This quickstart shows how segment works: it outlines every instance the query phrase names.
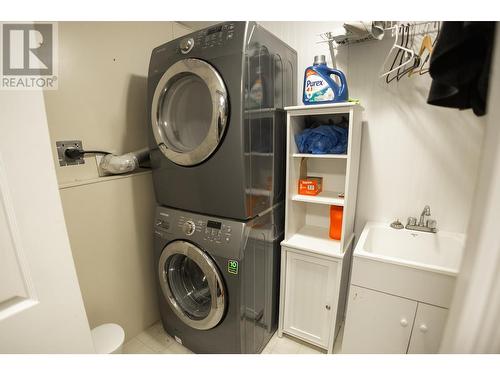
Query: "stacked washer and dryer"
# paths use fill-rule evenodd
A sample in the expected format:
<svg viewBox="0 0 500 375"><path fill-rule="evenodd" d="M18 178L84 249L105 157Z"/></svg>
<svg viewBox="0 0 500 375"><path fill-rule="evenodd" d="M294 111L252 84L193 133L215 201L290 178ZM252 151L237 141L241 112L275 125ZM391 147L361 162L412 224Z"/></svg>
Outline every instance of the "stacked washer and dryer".
<svg viewBox="0 0 500 375"><path fill-rule="evenodd" d="M155 48L151 57L148 80L148 101L151 127L150 152L155 194L158 205L154 225L154 247L161 318L166 332L195 353L260 353L277 328L280 242L283 236L285 181L285 106L296 104L296 52L262 27L253 22L225 22L212 27L198 31Z"/></svg>

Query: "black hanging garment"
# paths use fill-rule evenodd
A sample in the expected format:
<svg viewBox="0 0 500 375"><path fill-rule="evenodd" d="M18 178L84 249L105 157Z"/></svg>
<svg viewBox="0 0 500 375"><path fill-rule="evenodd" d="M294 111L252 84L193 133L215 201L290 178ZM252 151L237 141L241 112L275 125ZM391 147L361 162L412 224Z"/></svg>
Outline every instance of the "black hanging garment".
<svg viewBox="0 0 500 375"><path fill-rule="evenodd" d="M453 108L465 109L472 108L477 117L486 114L486 103L495 30L495 22L443 22L439 35L430 60L429 73L433 79L428 98L427 103L434 105Z"/></svg>

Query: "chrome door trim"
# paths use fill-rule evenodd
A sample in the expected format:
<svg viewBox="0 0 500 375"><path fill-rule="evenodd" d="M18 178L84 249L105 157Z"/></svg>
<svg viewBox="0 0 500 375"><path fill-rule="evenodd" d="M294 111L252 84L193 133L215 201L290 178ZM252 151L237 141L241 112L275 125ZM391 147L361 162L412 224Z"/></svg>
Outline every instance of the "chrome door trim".
<svg viewBox="0 0 500 375"><path fill-rule="evenodd" d="M187 325L195 329L202 330L207 330L216 326L221 320L225 311L225 288L220 274L214 262L206 253L196 246L189 242L181 240L176 240L166 245L162 252L159 261L158 271L160 284L163 294L169 305L177 316ZM207 317L200 320L191 319L178 304L169 285L166 267L168 259L174 254L180 254L185 256L194 261L207 277L209 287L211 295L211 308Z"/></svg>
<svg viewBox="0 0 500 375"><path fill-rule="evenodd" d="M214 152L222 138L226 129L228 118L228 97L226 88L220 75L211 65L204 61L192 58L186 58L175 63L165 72L159 81L153 96L151 111L151 117L153 134L156 142L160 150L168 159L177 164L185 166L189 166L198 164L204 161ZM205 82L211 94L212 104L212 116L210 128L203 142L193 150L186 152L179 152L170 148L165 143L165 136L159 122L159 111L158 104L162 102L164 96L176 80L187 74L192 74L196 75Z"/></svg>

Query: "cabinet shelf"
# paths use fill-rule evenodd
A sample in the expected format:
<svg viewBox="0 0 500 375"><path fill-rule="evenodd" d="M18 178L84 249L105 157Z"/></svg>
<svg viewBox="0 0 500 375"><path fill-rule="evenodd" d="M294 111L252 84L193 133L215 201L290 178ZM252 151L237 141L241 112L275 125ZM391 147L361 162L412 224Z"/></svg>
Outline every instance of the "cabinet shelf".
<svg viewBox="0 0 500 375"><path fill-rule="evenodd" d="M266 189L252 188L248 188L250 189L245 189L245 193L249 195L262 196L271 196L271 191Z"/></svg>
<svg viewBox="0 0 500 375"><path fill-rule="evenodd" d="M244 155L247 156L255 156L270 157L274 156L274 153L260 152L245 152Z"/></svg>
<svg viewBox="0 0 500 375"><path fill-rule="evenodd" d="M338 197L339 192L326 191L322 191L322 192L315 196L296 194L292 195L292 200L295 201L306 202L320 204L339 206L344 206L344 198Z"/></svg>
<svg viewBox="0 0 500 375"><path fill-rule="evenodd" d="M324 159L347 159L349 155L345 154L318 154L298 153L294 153L291 155L295 158L303 158L301 157Z"/></svg>
<svg viewBox="0 0 500 375"><path fill-rule="evenodd" d="M320 104L312 105L304 105L290 106L283 108L290 113L297 112L304 112L307 114L314 111L321 113L321 109L322 110L327 113L335 113L334 110L338 108L341 112L339 113L348 113L351 108L363 109L360 104L353 102L341 102L337 103Z"/></svg>
<svg viewBox="0 0 500 375"><path fill-rule="evenodd" d="M286 240L282 242L283 245L302 250L309 251L330 256L340 257L340 259L343 255L340 241L329 238L329 229L322 227L310 225L306 225Z"/></svg>

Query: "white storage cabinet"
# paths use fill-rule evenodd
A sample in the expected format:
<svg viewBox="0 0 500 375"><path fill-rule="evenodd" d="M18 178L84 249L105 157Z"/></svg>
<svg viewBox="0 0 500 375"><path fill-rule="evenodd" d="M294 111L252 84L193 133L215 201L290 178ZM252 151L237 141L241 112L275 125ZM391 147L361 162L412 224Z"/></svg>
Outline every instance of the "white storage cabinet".
<svg viewBox="0 0 500 375"><path fill-rule="evenodd" d="M361 133L361 106L350 103L339 103L330 105L316 105L291 107L287 108L287 165L285 237L282 243L281 264L280 314L278 335L287 334L322 348L331 353L344 315L345 304L352 252L354 217L356 201ZM295 143L295 135L304 129L307 123L317 120L323 123L345 121L348 125L348 146L347 153L343 155L334 155L300 154ZM323 192L316 196L298 195L298 182L300 174L300 164L303 158L307 158L308 176L323 176ZM330 205L343 206L342 236L339 241L329 238L330 213ZM344 197L339 197L339 193L344 193Z"/></svg>

